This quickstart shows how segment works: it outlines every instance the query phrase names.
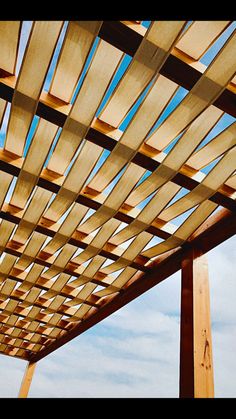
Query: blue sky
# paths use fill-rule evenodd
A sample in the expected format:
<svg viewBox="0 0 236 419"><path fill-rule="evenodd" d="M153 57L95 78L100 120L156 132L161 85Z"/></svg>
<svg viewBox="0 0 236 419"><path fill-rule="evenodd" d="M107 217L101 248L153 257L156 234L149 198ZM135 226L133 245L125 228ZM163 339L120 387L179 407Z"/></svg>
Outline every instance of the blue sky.
<svg viewBox="0 0 236 419"><path fill-rule="evenodd" d="M161 397L178 397L179 333L180 274L178 273L141 297L54 353L38 364L30 392L30 397L120 397L138 397L142 396ZM235 397L234 380L236 365L234 354L236 347L235 337L236 325L234 321L236 310L233 298L235 291L235 269L233 265L235 248L235 237L209 253L209 261L212 313L216 396ZM1 373L0 390L3 397L16 397L23 373L25 362L0 355L0 369ZM131 61L131 56L125 55L97 111L97 117ZM201 59L202 64L208 65L235 28L234 22ZM176 107L189 91L180 87L174 97L156 123L153 129L160 125ZM44 89L48 91L68 23L65 22L55 53L44 84ZM224 115L202 143L200 148L236 119L228 115ZM31 27L32 22L24 22L16 71L18 72ZM119 127L122 131L126 128L151 87L150 83L130 111ZM89 55L72 99L73 103L82 83L99 41L97 37ZM25 156L40 118L35 116L28 135L24 152ZM10 107L9 105L0 132L0 147L4 146L5 136ZM109 154L105 150L92 173L99 169ZM190 214L191 210L172 221L178 225ZM117 176L105 192L109 192L121 176ZM173 202L188 192L183 187ZM45 165L48 161L59 136L59 132L51 149ZM206 174L215 163L201 170ZM174 141L164 150L168 153L174 145ZM138 206L141 208L146 204L150 197ZM151 23L147 21L143 25L147 27ZM147 172L143 180L151 173Z"/></svg>

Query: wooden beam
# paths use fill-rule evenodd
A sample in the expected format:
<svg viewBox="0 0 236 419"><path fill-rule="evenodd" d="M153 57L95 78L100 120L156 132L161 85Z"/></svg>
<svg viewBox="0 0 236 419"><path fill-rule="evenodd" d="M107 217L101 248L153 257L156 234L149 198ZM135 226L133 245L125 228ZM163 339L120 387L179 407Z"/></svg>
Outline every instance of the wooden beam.
<svg viewBox="0 0 236 419"><path fill-rule="evenodd" d="M31 383L34 372L35 371L36 363L32 362L28 362L22 382L18 398L27 398L27 397Z"/></svg>
<svg viewBox="0 0 236 419"><path fill-rule="evenodd" d="M150 271L145 274L138 273L133 277L119 294L112 295L102 298L100 302L100 309L92 308L80 324L74 326L71 330L56 341L49 345L37 354L30 357L31 361L36 362L90 328L104 319L142 294L167 278L179 270L183 259L191 247L201 249L203 254L207 252L224 241L233 236L236 232L236 215L224 209L219 211L203 224L195 233L184 246L169 252L159 257L149 265Z"/></svg>
<svg viewBox="0 0 236 419"><path fill-rule="evenodd" d="M99 33L99 37L117 48L121 50L128 55L133 56L136 52L142 41L143 37L142 35L128 27L128 26L124 24L119 21L104 21L100 29ZM126 42L128 38L129 42Z"/></svg>
<svg viewBox="0 0 236 419"><path fill-rule="evenodd" d="M181 316L180 339L180 398L210 398L214 397L213 367L210 310L209 284L208 277L208 265L206 255L201 255L201 252L195 249L190 249L182 260L182 277L181 300Z"/></svg>

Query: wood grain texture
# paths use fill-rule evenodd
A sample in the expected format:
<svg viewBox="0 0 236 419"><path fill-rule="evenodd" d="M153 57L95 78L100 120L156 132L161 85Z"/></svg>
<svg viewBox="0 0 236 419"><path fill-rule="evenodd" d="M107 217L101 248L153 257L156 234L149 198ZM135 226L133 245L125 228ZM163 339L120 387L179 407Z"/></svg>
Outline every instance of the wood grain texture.
<svg viewBox="0 0 236 419"><path fill-rule="evenodd" d="M57 41L62 27L62 22L58 21L53 22L37 21L34 24L30 35L17 81L12 103L5 144L5 149L14 153L20 156L22 155L28 131L37 107L37 104L40 94L55 47ZM44 42L46 37L47 43ZM37 72L34 71L36 66Z"/></svg>
<svg viewBox="0 0 236 419"><path fill-rule="evenodd" d="M60 54L49 91L52 95L68 103L70 102L75 88L90 50L102 23L101 21L72 21L69 22L63 45Z"/></svg>
<svg viewBox="0 0 236 419"><path fill-rule="evenodd" d="M16 64L17 56L19 41L21 26L21 21L0 21L0 46L1 50L0 61L0 68L7 72L11 74L15 74L15 68Z"/></svg>
<svg viewBox="0 0 236 419"><path fill-rule="evenodd" d="M63 128L55 149L51 157L48 165L48 169L60 174L64 173L81 142L86 136L86 134L99 106L114 73L123 55L122 52L101 40L98 45L89 68L81 86L80 90L74 102Z"/></svg>
<svg viewBox="0 0 236 419"><path fill-rule="evenodd" d="M176 45L176 47L195 60L199 60L204 53L229 25L231 21L194 21L188 28Z"/></svg>
<svg viewBox="0 0 236 419"><path fill-rule="evenodd" d="M36 363L30 363L30 361L27 365L19 393L19 398L27 398L31 383L35 369L36 365Z"/></svg>
<svg viewBox="0 0 236 419"><path fill-rule="evenodd" d="M198 251L190 250L182 261L182 277L181 300L181 327L180 350L180 398L210 398L214 397L213 367L212 344L211 333L210 310L208 271L207 258Z"/></svg>
<svg viewBox="0 0 236 419"><path fill-rule="evenodd" d="M169 22L161 21L157 22L153 22L144 37L127 70L108 103L98 118L114 127L118 127L121 122L135 101L164 63L168 56L172 47L185 25L185 22Z"/></svg>
<svg viewBox="0 0 236 419"><path fill-rule="evenodd" d="M118 142L100 169L91 181L89 187L101 193L105 188L114 178L124 166L132 160L137 153L140 147L154 124L173 96L177 89L177 85L176 84L161 76L159 76L130 123L125 131L121 136Z"/></svg>

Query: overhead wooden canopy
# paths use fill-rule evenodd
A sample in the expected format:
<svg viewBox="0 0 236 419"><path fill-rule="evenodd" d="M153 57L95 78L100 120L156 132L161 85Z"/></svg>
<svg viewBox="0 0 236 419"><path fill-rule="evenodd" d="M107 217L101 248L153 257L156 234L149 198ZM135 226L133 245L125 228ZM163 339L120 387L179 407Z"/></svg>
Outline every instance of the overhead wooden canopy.
<svg viewBox="0 0 236 419"><path fill-rule="evenodd" d="M20 22L1 22L0 29L0 122L6 121L7 103L11 105L4 144L0 152L0 218L0 240L1 262L0 285L0 353L35 362L77 336L179 269L187 248L197 246L204 253L233 235L236 230L236 128L235 121L205 142L208 135L226 114L236 117L235 97L236 37L235 30L225 42L210 65L206 66L200 61L202 56L229 26L231 21L193 22L186 28L186 21L153 21L147 30L141 23L127 21L119 22L86 21L65 23L58 21L40 21L33 22L18 76L15 72L23 26ZM156 124L181 86L188 90L184 98L163 121ZM123 132L121 124L148 85L148 91ZM114 90L109 90L112 80L120 74L125 53L132 58ZM56 47L62 42L56 66L50 68ZM48 91L44 90L48 72L54 70ZM105 107L99 107L106 95Z"/></svg>

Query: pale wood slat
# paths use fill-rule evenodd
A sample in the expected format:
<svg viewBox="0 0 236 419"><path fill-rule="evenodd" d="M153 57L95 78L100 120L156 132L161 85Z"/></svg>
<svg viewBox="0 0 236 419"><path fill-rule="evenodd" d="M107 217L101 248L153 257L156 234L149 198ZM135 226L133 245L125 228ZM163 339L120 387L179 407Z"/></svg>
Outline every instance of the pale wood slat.
<svg viewBox="0 0 236 419"><path fill-rule="evenodd" d="M47 206L52 195L52 192L46 190L36 186L36 189L26 210L13 236L13 240L19 243L25 244L26 241L34 230L46 207Z"/></svg>
<svg viewBox="0 0 236 419"><path fill-rule="evenodd" d="M94 167L101 154L103 150L102 148L86 141L84 145L65 179L63 184L54 200L51 204L46 212L45 211L44 217L52 221L56 222L76 199L78 195L82 189L86 181Z"/></svg>
<svg viewBox="0 0 236 419"><path fill-rule="evenodd" d="M80 76L89 52L101 26L102 21L70 21L68 26L63 44L61 49L60 54L51 84L49 91L51 94L68 103L70 102L78 80Z"/></svg>
<svg viewBox="0 0 236 419"><path fill-rule="evenodd" d="M107 221L114 216L125 200L135 185L140 179L145 172L145 169L142 168L132 163L131 163L125 171L108 196L101 207L93 214L83 223L79 227L79 231L88 234L104 224Z"/></svg>
<svg viewBox="0 0 236 419"><path fill-rule="evenodd" d="M6 220L2 220L0 226L0 254L4 251L7 243L15 227L16 226L12 223Z"/></svg>
<svg viewBox="0 0 236 419"><path fill-rule="evenodd" d="M51 146L57 132L58 128L57 126L47 121L40 119L39 123L36 129L19 175L11 198L10 204L23 209L33 189L36 184Z"/></svg>
<svg viewBox="0 0 236 419"><path fill-rule="evenodd" d="M1 99L0 100L0 129L3 121L3 120L7 104L7 102L5 100Z"/></svg>
<svg viewBox="0 0 236 419"><path fill-rule="evenodd" d="M153 22L144 37L128 68L115 90L112 96L101 113L99 118L103 121L114 127L118 127L121 122L135 101L162 66L169 55L171 49L178 38L186 22L178 21L159 21L157 22Z"/></svg>
<svg viewBox="0 0 236 419"><path fill-rule="evenodd" d="M178 216L188 210L192 208L196 205L207 199L214 194L225 181L231 176L235 169L236 153L236 147L235 147L228 151L208 174L200 184L186 195L178 200L166 209L160 214L160 218L167 222L168 221Z"/></svg>
<svg viewBox="0 0 236 419"><path fill-rule="evenodd" d="M13 97L7 133L5 145L5 149L18 155L22 156L28 131L36 109L40 94L54 50L58 38L62 27L62 22L58 21L51 22L49 21L36 21L33 26L24 56Z"/></svg>
<svg viewBox="0 0 236 419"><path fill-rule="evenodd" d="M130 265L137 255L141 253L141 252L153 237L151 234L144 231L143 231L139 233L128 247L123 253L119 259L102 269L102 273L106 274L106 275L110 274Z"/></svg>
<svg viewBox="0 0 236 419"><path fill-rule="evenodd" d="M132 159L144 141L150 130L175 93L178 87L178 85L164 77L160 75L155 82L135 115L126 129L122 134L117 144L100 169L90 182L89 187L97 191L101 192L124 166L127 163Z"/></svg>
<svg viewBox="0 0 236 419"><path fill-rule="evenodd" d="M52 254L58 250L61 246L65 245L72 236L77 227L87 212L88 208L77 203L75 203L67 216L52 239L46 246L43 250L44 253Z"/></svg>
<svg viewBox="0 0 236 419"><path fill-rule="evenodd" d="M193 168L197 170L201 170L202 168L206 166L231 148L236 145L236 123L233 123L222 132L214 138L208 143L198 151L194 153L191 157L186 163Z"/></svg>
<svg viewBox="0 0 236 419"><path fill-rule="evenodd" d="M70 306L71 307L65 310L65 314L73 314L69 321L77 321L83 318L84 315L89 311L91 307L87 306L88 305L82 304L78 309L74 309L70 308L74 305L73 299L72 301L68 302L68 306ZM97 255L84 270L84 275L89 277L93 277L95 274L100 268L104 262L105 258L99 255ZM81 298L85 300L85 299L89 297L96 288L98 286L88 282L81 290L77 293L76 298Z"/></svg>
<svg viewBox="0 0 236 419"><path fill-rule="evenodd" d="M122 288L136 273L138 271L133 268L128 266L128 267L125 268L119 275L111 284L111 286L106 288L107 289L101 290L93 294L99 297L104 297L111 294L115 292L114 289L114 287L118 288Z"/></svg>
<svg viewBox="0 0 236 419"><path fill-rule="evenodd" d="M0 48L1 52L0 57L0 68L9 73L13 74L15 73L15 69L18 49L20 32L21 28L21 21L0 21Z"/></svg>
<svg viewBox="0 0 236 419"><path fill-rule="evenodd" d="M103 247L109 240L112 235L122 222L112 218L105 223L97 233L85 250L81 252L78 256L72 259L72 262L77 264L81 264L93 257L96 256Z"/></svg>
<svg viewBox="0 0 236 419"><path fill-rule="evenodd" d="M172 179L174 175L178 172L197 147L219 120L223 113L218 109L213 106L208 108L200 115L196 119L185 132L172 149L165 157L158 168L132 192L125 203L131 206L135 206L168 181Z"/></svg>
<svg viewBox="0 0 236 419"><path fill-rule="evenodd" d="M46 240L46 236L36 231L35 230L32 234L32 235L23 250L15 266L16 269L27 269L30 264L34 261L40 251Z"/></svg>
<svg viewBox="0 0 236 419"><path fill-rule="evenodd" d="M54 276L63 271L63 270L78 248L69 244L65 244L62 249L58 256L54 257L55 256L52 257L54 260L51 266L48 270L44 272L43 277L49 279L53 278Z"/></svg>
<svg viewBox="0 0 236 419"><path fill-rule="evenodd" d="M44 268L44 267L38 264L34 263L34 264L31 269L27 274L24 281L20 285L18 288L18 291L28 292L35 284L42 273Z"/></svg>
<svg viewBox="0 0 236 419"><path fill-rule="evenodd" d="M43 298L50 298L59 294L65 286L70 279L71 277L68 275L64 273L61 273L58 277L55 282L52 283L48 290L43 294Z"/></svg>
<svg viewBox="0 0 236 419"><path fill-rule="evenodd" d="M152 258L165 252L175 248L183 244L190 236L210 215L217 208L217 204L214 203L207 200L200 204L198 207L176 231L172 236L163 242L154 246L147 250L142 253L142 255L147 257Z"/></svg>
<svg viewBox="0 0 236 419"><path fill-rule="evenodd" d="M13 178L13 176L7 173L1 171L0 174L0 208L1 208L3 204L7 193L10 186L11 182Z"/></svg>
<svg viewBox="0 0 236 419"><path fill-rule="evenodd" d="M8 254L5 254L0 266L0 284L2 284L5 280L9 274L16 260L16 256Z"/></svg>
<svg viewBox="0 0 236 419"><path fill-rule="evenodd" d="M233 33L201 77L191 90L177 107L154 132L147 141L147 144L155 147L158 144L159 149L162 150L185 129L193 122L195 118L201 114L205 109L213 103L226 87L235 74L235 56L234 51L236 47L236 30ZM223 67L225 71L221 71Z"/></svg>
<svg viewBox="0 0 236 419"><path fill-rule="evenodd" d="M1 286L0 289L0 299L3 301L8 298L8 297L11 293L17 284L17 281L7 278Z"/></svg>
<svg viewBox="0 0 236 419"><path fill-rule="evenodd" d="M91 124L97 109L104 95L114 73L123 55L121 51L104 41L100 40L87 73L83 81L82 85L68 116L54 151L48 165L48 169L60 174L64 173L74 155L82 140L86 135L88 129Z"/></svg>
<svg viewBox="0 0 236 419"><path fill-rule="evenodd" d="M231 21L194 21L188 28L179 41L177 42L176 47L189 56L195 60L199 60L204 53L229 25Z"/></svg>
<svg viewBox="0 0 236 419"><path fill-rule="evenodd" d="M231 81L231 84L232 82L235 86L236 84L236 77L235 75Z"/></svg>
<svg viewBox="0 0 236 419"><path fill-rule="evenodd" d="M234 189L236 189L236 175L234 174L233 176L228 179L225 183L227 185Z"/></svg>
<svg viewBox="0 0 236 419"><path fill-rule="evenodd" d="M111 243L117 246L148 228L166 206L174 197L179 191L181 187L170 182L168 182L160 188L156 194L149 202L141 211L137 216L133 222L124 228L110 239L110 243Z"/></svg>

